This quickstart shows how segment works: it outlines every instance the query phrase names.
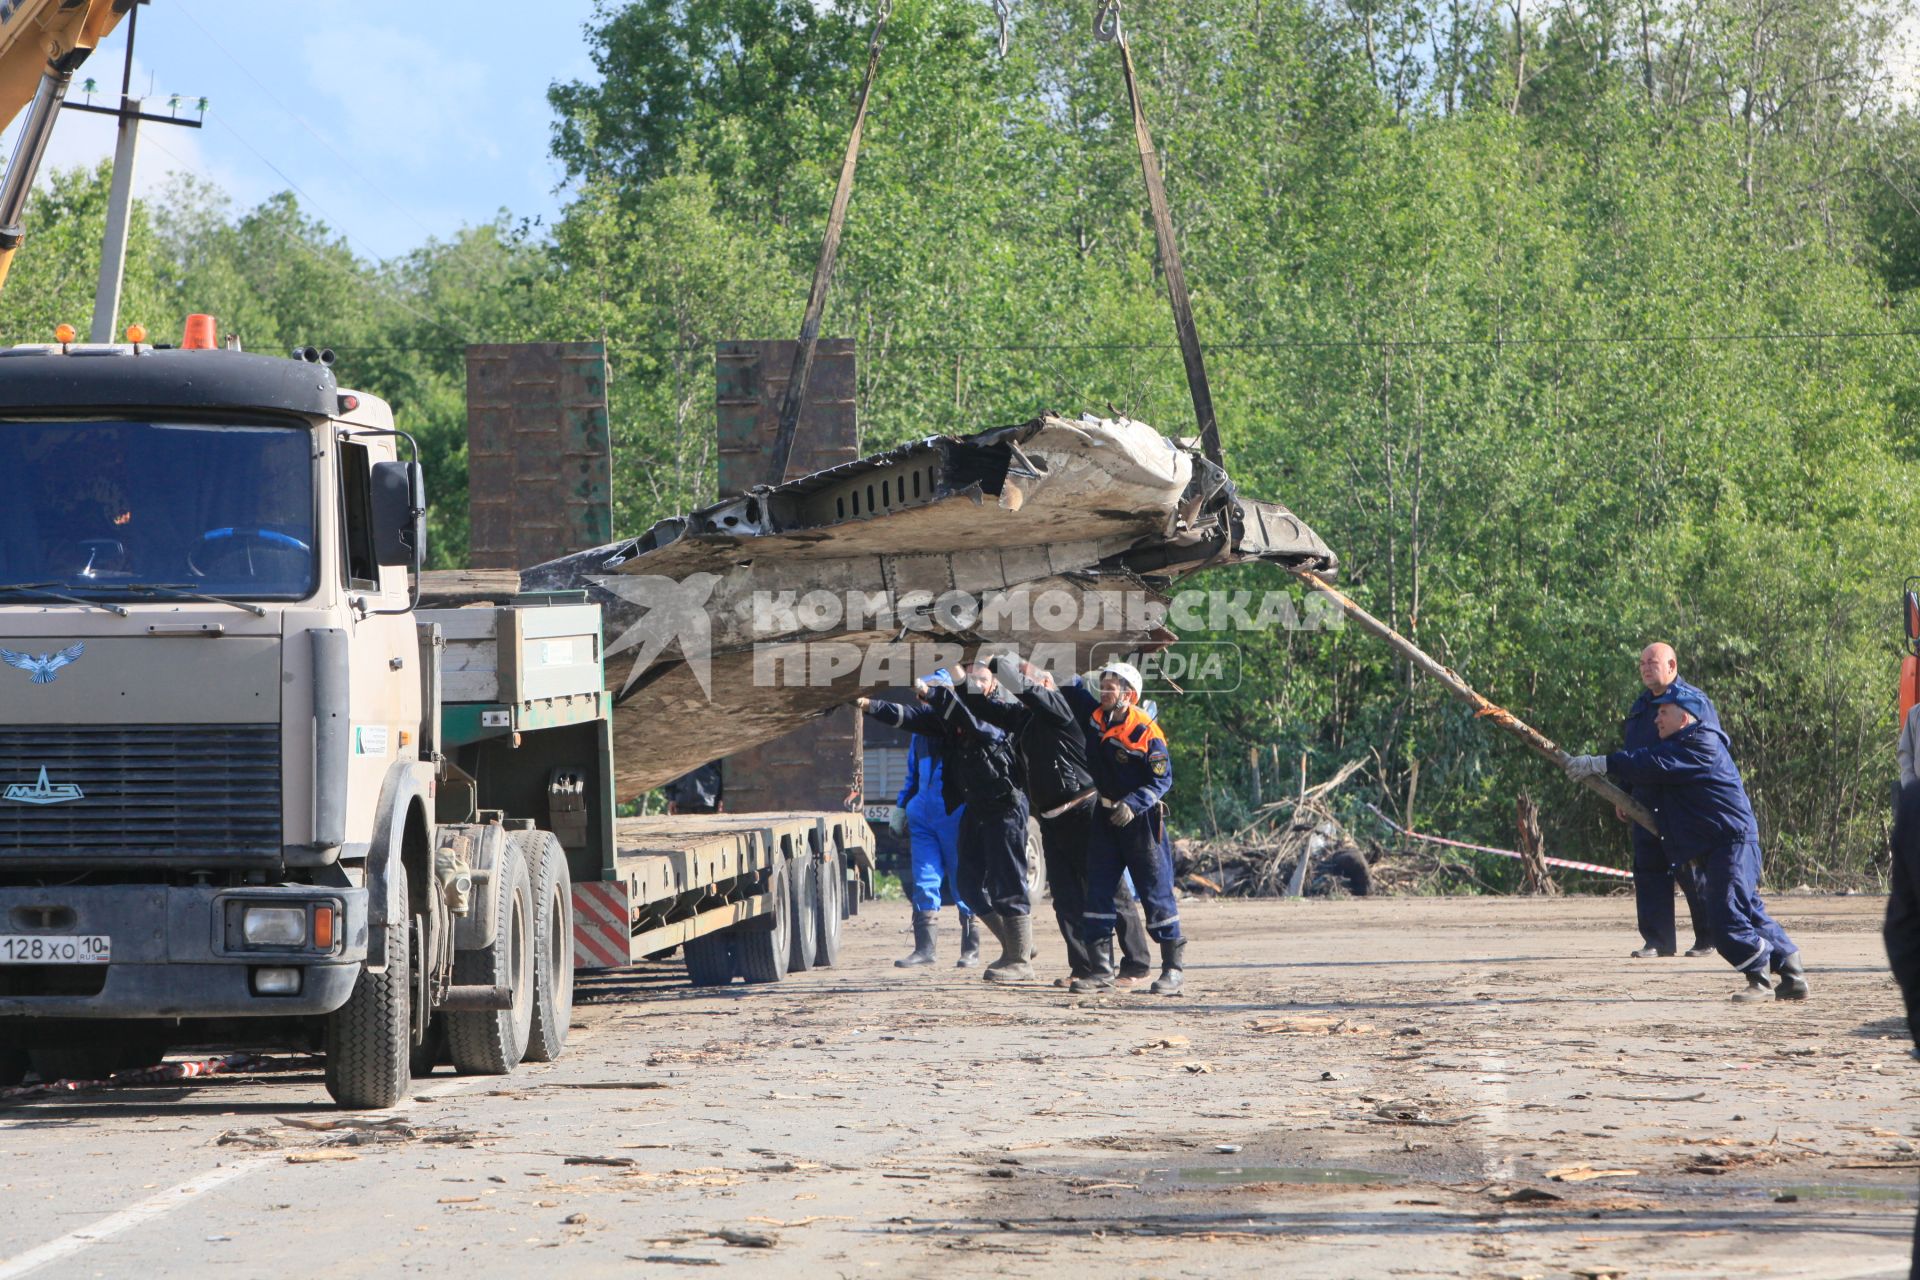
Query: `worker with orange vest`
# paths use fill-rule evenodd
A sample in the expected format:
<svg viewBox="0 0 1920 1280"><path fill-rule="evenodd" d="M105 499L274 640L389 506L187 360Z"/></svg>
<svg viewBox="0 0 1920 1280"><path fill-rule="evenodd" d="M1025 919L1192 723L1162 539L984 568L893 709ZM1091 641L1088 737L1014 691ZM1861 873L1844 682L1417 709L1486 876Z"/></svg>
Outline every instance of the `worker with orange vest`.
<svg viewBox="0 0 1920 1280"><path fill-rule="evenodd" d="M1167 741L1155 718L1139 705L1144 682L1136 666L1118 661L1101 668L1097 697L1081 679L1061 689L1080 717L1088 735L1088 762L1099 796L1099 808L1090 825L1086 898L1083 927L1090 971L1070 984L1076 992L1108 990L1114 983L1113 937L1116 921L1114 899L1122 874L1129 872L1146 915L1146 931L1161 947L1162 971L1149 990L1156 994L1175 995L1182 991L1185 947L1174 890L1173 858L1166 827L1164 798L1172 786L1173 774Z"/></svg>

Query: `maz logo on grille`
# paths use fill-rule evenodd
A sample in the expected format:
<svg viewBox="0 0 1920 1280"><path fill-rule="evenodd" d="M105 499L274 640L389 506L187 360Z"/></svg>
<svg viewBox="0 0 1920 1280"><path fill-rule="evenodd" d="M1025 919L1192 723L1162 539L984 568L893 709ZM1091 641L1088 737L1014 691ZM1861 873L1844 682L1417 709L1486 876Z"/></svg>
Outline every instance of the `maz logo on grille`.
<svg viewBox="0 0 1920 1280"><path fill-rule="evenodd" d="M50 784L46 767L41 767L37 783L30 786L17 783L8 785L0 797L9 802L36 805L47 805L83 799L83 793L78 785L72 784Z"/></svg>

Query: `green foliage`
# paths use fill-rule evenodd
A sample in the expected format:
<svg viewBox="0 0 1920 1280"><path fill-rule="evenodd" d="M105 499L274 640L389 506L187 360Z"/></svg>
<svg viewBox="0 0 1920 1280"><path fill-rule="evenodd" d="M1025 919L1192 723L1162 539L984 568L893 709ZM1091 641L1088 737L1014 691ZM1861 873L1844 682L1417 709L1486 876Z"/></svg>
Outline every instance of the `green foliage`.
<svg viewBox="0 0 1920 1280"><path fill-rule="evenodd" d="M1920 272L1920 122L1886 95L1880 51L1909 6L1662 0L1636 5L1192 0L1124 12L1177 219L1231 467L1246 493L1286 500L1337 548L1353 595L1571 750L1609 746L1634 693L1636 650L1662 637L1719 703L1759 807L1775 880L1831 882L1876 871L1892 772L1895 590L1913 565L1898 531L1920 518L1920 352L1907 331ZM342 377L391 398L434 470L436 562L464 556L462 350L468 340L604 339L612 356L619 532L714 497L713 342L795 332L866 60L871 6L844 0L607 0L589 34L597 79L554 86L555 149L577 186L564 218L540 239L502 219L390 263L365 263L285 196L236 214L212 192L184 187L139 212L129 275L129 317L212 310L258 349L310 341L340 350ZM1190 423L1114 50L1094 39L1087 0L1026 0L1004 60L976 0L900 0L889 27L824 332L859 340L864 445L1110 406L1177 433ZM1232 828L1249 814L1248 747L1262 760L1268 796L1359 757L1367 768L1342 794L1423 829L1508 845L1518 793L1536 794L1552 852L1619 862L1625 841L1614 819L1356 630L1193 633L1242 645L1246 676L1233 694L1166 700L1183 826ZM36 197L0 340L37 339L89 306L105 177L68 173ZM1298 591L1275 571L1241 569L1200 585Z"/></svg>

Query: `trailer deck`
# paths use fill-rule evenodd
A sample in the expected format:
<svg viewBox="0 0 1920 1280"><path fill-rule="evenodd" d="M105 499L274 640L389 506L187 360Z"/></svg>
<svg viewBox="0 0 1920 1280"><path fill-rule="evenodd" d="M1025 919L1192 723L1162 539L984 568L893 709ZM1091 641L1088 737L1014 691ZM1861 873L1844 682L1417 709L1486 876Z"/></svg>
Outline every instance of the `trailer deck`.
<svg viewBox="0 0 1920 1280"><path fill-rule="evenodd" d="M861 900L873 895L873 833L859 813L787 813L673 815L618 819L616 826L617 861L609 879L575 885L575 967L600 968L623 966L768 915L772 909L770 880L780 867L797 861L817 865L839 918L855 913ZM837 883L841 891L832 894L829 882Z"/></svg>

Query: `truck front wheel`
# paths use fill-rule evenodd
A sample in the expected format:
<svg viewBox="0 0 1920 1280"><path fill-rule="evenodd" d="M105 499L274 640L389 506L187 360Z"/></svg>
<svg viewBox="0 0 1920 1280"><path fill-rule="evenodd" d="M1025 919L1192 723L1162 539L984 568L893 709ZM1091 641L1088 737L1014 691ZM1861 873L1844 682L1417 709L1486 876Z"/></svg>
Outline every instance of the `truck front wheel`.
<svg viewBox="0 0 1920 1280"><path fill-rule="evenodd" d="M411 1084L411 942L408 930L419 927L416 918L410 915L387 923L386 970L378 974L362 971L346 1004L328 1016L325 1051L325 1079L328 1092L338 1105L351 1109L375 1109L393 1106L405 1096ZM393 869L399 901L410 904L405 869L397 864Z"/></svg>
<svg viewBox="0 0 1920 1280"><path fill-rule="evenodd" d="M529 868L518 841L510 841L503 847L493 873L499 880L495 897L496 923L492 943L481 949L456 953L454 968L455 985L511 988L513 1004L505 1010L445 1012L450 1055L458 1071L467 1074L506 1074L525 1057L533 1019L535 938L535 908Z"/></svg>

